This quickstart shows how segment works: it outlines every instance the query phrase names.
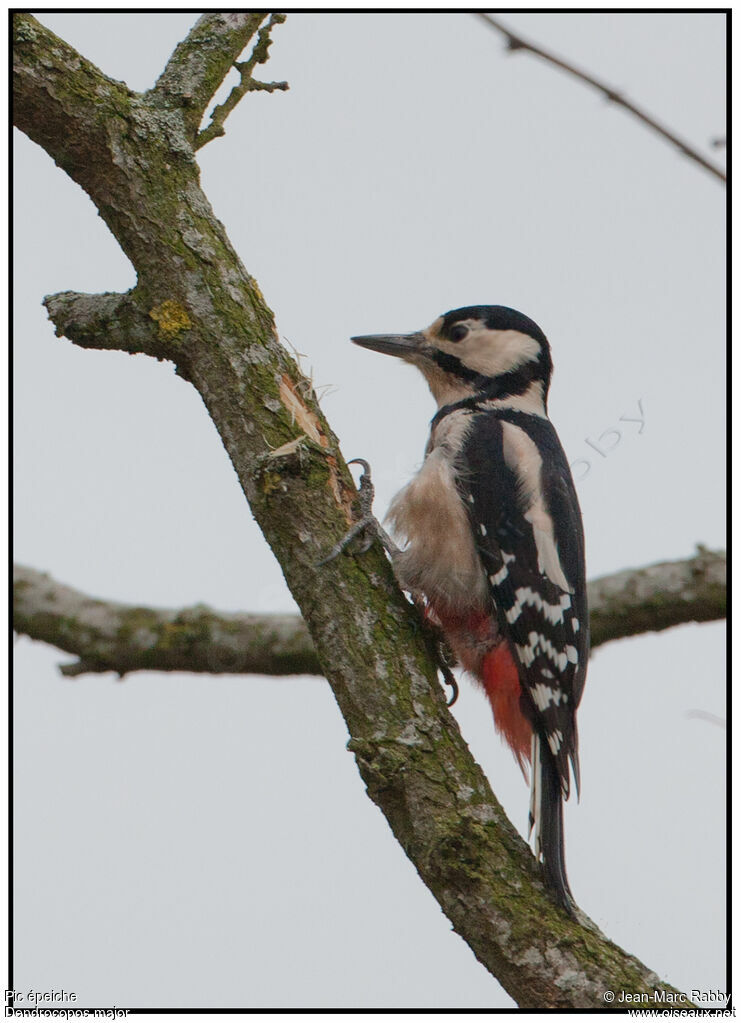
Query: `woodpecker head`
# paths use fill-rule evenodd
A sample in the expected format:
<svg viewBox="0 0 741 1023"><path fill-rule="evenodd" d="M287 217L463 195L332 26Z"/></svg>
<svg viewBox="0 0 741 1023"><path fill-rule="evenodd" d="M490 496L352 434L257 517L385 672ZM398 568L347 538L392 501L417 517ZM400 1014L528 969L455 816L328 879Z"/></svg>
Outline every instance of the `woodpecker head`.
<svg viewBox="0 0 741 1023"><path fill-rule="evenodd" d="M397 356L418 367L425 377L439 407L477 396L492 400L518 398L536 408L545 410L552 369L549 342L536 323L523 314L504 305L463 307L446 313L423 331L406 335L379 335L352 337L352 341L362 347Z"/></svg>

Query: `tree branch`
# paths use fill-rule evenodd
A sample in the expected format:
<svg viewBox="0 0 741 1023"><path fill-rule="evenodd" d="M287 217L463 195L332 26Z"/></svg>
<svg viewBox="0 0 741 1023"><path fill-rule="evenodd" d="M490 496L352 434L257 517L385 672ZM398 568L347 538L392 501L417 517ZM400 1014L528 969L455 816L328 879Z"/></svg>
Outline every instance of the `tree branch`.
<svg viewBox="0 0 741 1023"><path fill-rule="evenodd" d="M95 599L53 580L49 575L18 565L14 566L14 601L13 626L16 632L50 644L79 658L77 662L60 667L65 676L114 671L120 676L135 671L173 671L217 674L314 675L323 673L303 618L296 615L230 613L215 611L203 605L180 609L157 609ZM621 572L592 581L589 586L593 648L605 642L686 623L723 619L726 612L725 554L700 548L693 558Z"/></svg>
<svg viewBox="0 0 741 1023"><path fill-rule="evenodd" d="M628 100L618 91L552 53L535 44L529 42L505 26L501 20L483 12L475 12L485 23L506 37L508 51L525 50L540 58L551 65L564 71L602 93L605 98L626 110L651 129L677 148L684 155L697 163L717 178L726 183L726 173L710 162L697 150L644 111Z"/></svg>
<svg viewBox="0 0 741 1023"><path fill-rule="evenodd" d="M401 845L457 931L523 1008L602 1007L606 989L651 994L660 984L655 974L604 938L593 925L579 926L552 902L532 854L507 819L449 713L416 614L400 592L380 545L321 567L317 564L352 522L356 491L335 437L322 414L310 384L278 341L272 314L253 279L246 272L201 190L193 146L193 113L218 76L234 59L234 37L217 31L201 41L210 55L199 78L197 54L185 53L183 64L196 69L191 108L162 108L161 94L178 94L174 69L155 97L139 96L108 78L26 13L13 14L15 123L50 154L89 194L136 269L141 306L149 315L166 307L166 321L181 324L168 341L174 359L200 393L228 452L253 513L277 557L305 621L352 738L349 743L371 798L379 805ZM219 34L224 41L221 60L216 55Z"/></svg>
<svg viewBox="0 0 741 1023"><path fill-rule="evenodd" d="M686 560L660 563L639 569L630 569L594 580L589 585L590 624L593 648L608 641L649 632L656 632L689 622L704 622L722 619L726 617L726 555L724 551L714 551L698 546L696 555Z"/></svg>
<svg viewBox="0 0 741 1023"><path fill-rule="evenodd" d="M104 349L147 354L160 359L173 358L173 353L167 341L175 332L176 322L181 330L189 325L184 321L167 320L167 309L153 309L148 313L140 307L135 289L125 294L109 293L93 295L68 291L45 297L42 302L55 326L55 335L66 337L82 348Z"/></svg>
<svg viewBox="0 0 741 1023"><path fill-rule="evenodd" d="M209 102L257 29L266 16L265 12L204 13L189 34L177 47L157 82L148 95L153 103L173 108L181 108L189 135L194 140Z"/></svg>
<svg viewBox="0 0 741 1023"><path fill-rule="evenodd" d="M49 643L80 658L76 663L61 666L62 674L72 677L88 672L116 671L120 676L136 670L275 675L322 674L305 622L297 615L253 615L216 612L202 605L178 610L162 610L98 600L54 581L49 575L16 564L13 578L14 628L18 633Z"/></svg>
<svg viewBox="0 0 741 1023"><path fill-rule="evenodd" d="M240 73L240 83L232 89L226 101L212 112L210 124L198 134L194 148L198 149L213 139L225 135L223 124L229 114L248 91L264 91L289 90L288 82L265 83L254 79L253 74L256 65L267 61L269 47L271 42L270 33L274 24L279 24L285 22L285 14L271 14L269 20L260 30L250 58L246 61L233 64Z"/></svg>

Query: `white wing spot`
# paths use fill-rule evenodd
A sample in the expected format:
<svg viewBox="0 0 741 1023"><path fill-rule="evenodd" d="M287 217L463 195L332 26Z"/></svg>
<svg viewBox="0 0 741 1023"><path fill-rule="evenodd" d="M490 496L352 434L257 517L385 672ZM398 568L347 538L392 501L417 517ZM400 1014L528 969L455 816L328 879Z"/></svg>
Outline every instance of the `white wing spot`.
<svg viewBox="0 0 741 1023"><path fill-rule="evenodd" d="M503 565L497 572L489 576L489 579L492 584L496 586L500 585L509 574L507 566L508 563L515 560L515 555L502 551Z"/></svg>
<svg viewBox="0 0 741 1023"><path fill-rule="evenodd" d="M568 661L574 664L578 663L578 652L576 648L572 646L565 646L565 653Z"/></svg>
<svg viewBox="0 0 741 1023"><path fill-rule="evenodd" d="M539 710L545 711L552 702L556 707L563 698L561 689L553 689L549 686L542 683L538 683L530 689L531 694L535 703Z"/></svg>
<svg viewBox="0 0 741 1023"><path fill-rule="evenodd" d="M563 621L564 612L571 607L571 597L567 594L563 594L558 604L551 604L544 600L540 594L528 587L523 587L516 590L516 601L512 608L506 612L506 619L511 624L518 618L522 611L524 605L528 604L537 608L550 623L555 624Z"/></svg>
<svg viewBox="0 0 741 1023"><path fill-rule="evenodd" d="M474 499L473 494L469 494L468 497L468 501L472 504L474 503Z"/></svg>
<svg viewBox="0 0 741 1023"><path fill-rule="evenodd" d="M534 631L531 631L528 636L529 643L534 652L539 646L543 653L555 664L559 671L563 672L568 662L567 654L556 650L548 639Z"/></svg>
<svg viewBox="0 0 741 1023"><path fill-rule="evenodd" d="M534 647L516 645L516 649L522 663L528 668L533 662L535 658L535 652Z"/></svg>
<svg viewBox="0 0 741 1023"><path fill-rule="evenodd" d="M557 730L547 736L548 744L554 756L557 755L563 740L563 733L559 730Z"/></svg>
<svg viewBox="0 0 741 1023"><path fill-rule="evenodd" d="M580 625L579 621L577 618L573 618L572 621L572 627L575 634L579 631Z"/></svg>
<svg viewBox="0 0 741 1023"><path fill-rule="evenodd" d="M522 605L520 605L516 602L511 609L510 609L504 614L507 620L511 625L518 618L522 610Z"/></svg>
<svg viewBox="0 0 741 1023"><path fill-rule="evenodd" d="M485 526L482 522L482 524L480 524L480 531L483 537L487 535L487 531Z"/></svg>

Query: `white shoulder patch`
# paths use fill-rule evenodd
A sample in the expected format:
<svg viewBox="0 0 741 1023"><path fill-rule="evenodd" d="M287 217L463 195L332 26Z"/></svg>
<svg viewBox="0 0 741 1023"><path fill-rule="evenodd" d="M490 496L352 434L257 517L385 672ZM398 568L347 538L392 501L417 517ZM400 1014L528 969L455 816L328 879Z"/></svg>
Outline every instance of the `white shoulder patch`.
<svg viewBox="0 0 741 1023"><path fill-rule="evenodd" d="M504 458L509 468L516 474L520 487L520 492L527 509L524 516L531 526L537 551L539 570L564 591L570 593L574 591L567 580L561 564L555 539L553 522L547 510L541 484L542 459L536 445L522 428L510 422L502 421Z"/></svg>

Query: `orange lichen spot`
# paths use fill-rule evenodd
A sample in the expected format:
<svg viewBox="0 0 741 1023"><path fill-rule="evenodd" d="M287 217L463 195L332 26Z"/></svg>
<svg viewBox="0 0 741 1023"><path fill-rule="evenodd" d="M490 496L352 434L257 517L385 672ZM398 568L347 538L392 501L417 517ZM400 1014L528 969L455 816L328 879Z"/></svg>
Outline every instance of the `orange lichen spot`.
<svg viewBox="0 0 741 1023"><path fill-rule="evenodd" d="M161 336L171 340L184 330L189 329L192 325L184 306L173 300L166 300L159 305L152 308L149 313L150 318L156 322Z"/></svg>

